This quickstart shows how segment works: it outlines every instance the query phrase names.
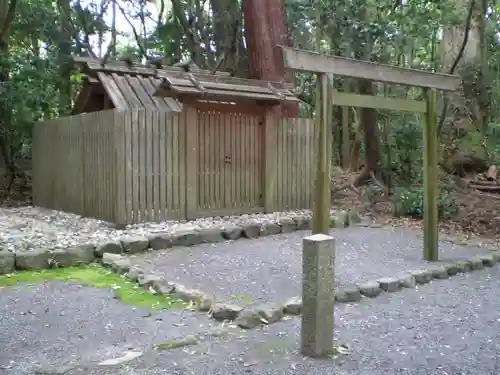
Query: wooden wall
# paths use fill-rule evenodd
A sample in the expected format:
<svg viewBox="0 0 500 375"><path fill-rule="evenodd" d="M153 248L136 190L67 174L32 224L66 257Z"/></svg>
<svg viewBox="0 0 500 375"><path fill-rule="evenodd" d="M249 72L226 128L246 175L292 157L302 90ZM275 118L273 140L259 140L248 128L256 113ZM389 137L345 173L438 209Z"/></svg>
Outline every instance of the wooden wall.
<svg viewBox="0 0 500 375"><path fill-rule="evenodd" d="M279 211L312 207L313 167L313 121L303 119L289 119L275 122L266 128L265 116L240 108L229 111L215 106L194 108L186 106L183 113L168 113L145 109L126 111L110 110L73 116L39 123L35 126L33 140L33 197L35 205L79 214L121 224L260 212L267 210ZM272 186L265 183L266 170L271 165L274 180ZM265 207L265 196L273 198L273 205Z"/></svg>

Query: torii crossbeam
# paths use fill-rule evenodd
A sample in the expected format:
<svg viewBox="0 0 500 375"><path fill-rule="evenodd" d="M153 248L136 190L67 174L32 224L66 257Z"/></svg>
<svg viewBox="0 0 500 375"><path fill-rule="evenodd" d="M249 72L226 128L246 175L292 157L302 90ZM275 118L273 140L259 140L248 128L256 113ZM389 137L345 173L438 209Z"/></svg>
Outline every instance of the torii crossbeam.
<svg viewBox="0 0 500 375"><path fill-rule="evenodd" d="M325 55L278 45L281 51L285 68L300 71L310 72L318 74L322 107L317 109L316 137L317 163L317 172L315 184L315 196L313 212L313 233L328 233L329 227L330 188L331 132L328 128L330 119L328 108L332 105L347 106L417 112L424 114L423 127L424 151L424 245L423 256L426 261L438 261L438 219L437 200L438 196L437 179L437 165L436 90L453 91L459 89L462 79L458 76L410 69L335 56ZM338 92L333 90L331 78L336 76L423 88L425 101L398 99Z"/></svg>

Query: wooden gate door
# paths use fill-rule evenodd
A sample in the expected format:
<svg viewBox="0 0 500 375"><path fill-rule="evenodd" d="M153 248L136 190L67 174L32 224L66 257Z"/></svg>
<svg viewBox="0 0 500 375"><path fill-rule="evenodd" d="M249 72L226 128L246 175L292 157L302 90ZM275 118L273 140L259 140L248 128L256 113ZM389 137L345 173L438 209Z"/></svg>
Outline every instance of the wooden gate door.
<svg viewBox="0 0 500 375"><path fill-rule="evenodd" d="M198 216L216 216L259 212L263 210L263 134L264 128L262 115L257 114L253 108L242 108L235 105L219 105L207 104L206 107L199 106L197 110L198 114Z"/></svg>

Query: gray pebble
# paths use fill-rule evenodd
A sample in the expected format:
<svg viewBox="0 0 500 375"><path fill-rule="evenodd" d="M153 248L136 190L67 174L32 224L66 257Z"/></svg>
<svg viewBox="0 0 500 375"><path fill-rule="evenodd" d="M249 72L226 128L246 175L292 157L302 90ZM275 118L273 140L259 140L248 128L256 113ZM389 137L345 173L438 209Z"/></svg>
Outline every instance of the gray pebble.
<svg viewBox="0 0 500 375"><path fill-rule="evenodd" d="M376 281L369 281L357 285L359 289L361 294L367 297L373 298L374 297L378 296L382 291L380 284Z"/></svg>
<svg viewBox="0 0 500 375"><path fill-rule="evenodd" d="M460 260L455 262L456 268L457 266L458 273L466 273L471 271L472 269L471 265L469 262L462 260Z"/></svg>
<svg viewBox="0 0 500 375"><path fill-rule="evenodd" d="M432 279L433 277L431 272L427 270L412 270L407 273L414 277L417 284L424 284L429 283Z"/></svg>
<svg viewBox="0 0 500 375"><path fill-rule="evenodd" d="M351 302L355 302L361 300L362 296L360 290L357 286L349 286L345 287L339 287L335 293L335 300L339 302L343 302L346 303Z"/></svg>
<svg viewBox="0 0 500 375"><path fill-rule="evenodd" d="M295 315L300 315L302 308L302 299L299 297L292 297L285 302L284 307L284 311L286 314Z"/></svg>
<svg viewBox="0 0 500 375"><path fill-rule="evenodd" d="M484 266L483 259L479 256L474 256L466 260L470 263L472 271L473 270L479 270L484 268Z"/></svg>
<svg viewBox="0 0 500 375"><path fill-rule="evenodd" d="M399 276L398 275L399 282L400 280L400 285L405 288L415 288L416 284L416 281L414 276L410 274L404 274Z"/></svg>
<svg viewBox="0 0 500 375"><path fill-rule="evenodd" d="M448 271L447 270L444 266L440 265L432 265L434 266L430 266L426 269L431 273L433 279L445 279L449 277Z"/></svg>
<svg viewBox="0 0 500 375"><path fill-rule="evenodd" d="M384 277L386 278L381 278L377 280L382 290L386 291L387 292L394 292L400 289L401 285L399 279L395 277Z"/></svg>
<svg viewBox="0 0 500 375"><path fill-rule="evenodd" d="M234 320L243 309L242 307L232 304L216 303L211 307L212 318L216 320L221 321L230 320L230 321Z"/></svg>

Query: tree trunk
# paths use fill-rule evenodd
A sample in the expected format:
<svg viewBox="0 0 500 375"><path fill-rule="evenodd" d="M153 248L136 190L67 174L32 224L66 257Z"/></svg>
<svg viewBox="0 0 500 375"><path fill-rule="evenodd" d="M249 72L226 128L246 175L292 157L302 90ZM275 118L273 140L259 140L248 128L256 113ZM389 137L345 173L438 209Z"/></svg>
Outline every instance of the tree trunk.
<svg viewBox="0 0 500 375"><path fill-rule="evenodd" d="M457 74L464 65L472 64L479 60L481 53L481 31L478 23L478 6L479 0L456 0L457 8L464 9L468 9L468 13L467 18L462 26L449 26L443 30L443 38L440 50L443 71L446 73ZM439 121L438 132L443 128L443 124L464 123L469 123L472 116L473 121L479 122L483 119L478 110L476 98L468 98L464 96L462 91L445 94L447 98L444 102L440 97L438 105L438 109L441 113Z"/></svg>
<svg viewBox="0 0 500 375"><path fill-rule="evenodd" d="M355 186L363 185L373 174L380 180L381 169L380 168L380 139L379 130L377 124L377 113L376 109L370 108L360 108L360 126L363 131L364 136L365 154L365 167L354 183ZM359 35L359 42L355 44L354 49L355 58L362 60L369 61L372 50L373 43L372 36L366 30ZM360 79L356 82L358 83L359 94L364 95L372 95L376 94L373 82L368 80ZM357 18L362 24L368 22L368 10L365 3L358 10Z"/></svg>
<svg viewBox="0 0 500 375"><path fill-rule="evenodd" d="M3 104L0 107L0 158L3 159L3 163L9 172L11 178L8 190L10 190L16 171L16 167L12 155L12 150L9 143L9 135L11 127L12 113L12 109L8 101L8 85L10 78L10 69L8 60L9 48L9 40L10 32L16 9L17 4L17 0L11 0L0 3L0 85Z"/></svg>
<svg viewBox="0 0 500 375"><path fill-rule="evenodd" d="M285 72L284 63L280 54L275 47L278 45L284 45L291 46L286 19L284 0L244 0L244 9L245 37L247 45L248 54L249 78L272 81L281 81L293 83L294 79L294 74L290 71ZM298 117L299 113L299 108L297 103L284 103L280 110L281 117Z"/></svg>
<svg viewBox="0 0 500 375"><path fill-rule="evenodd" d="M69 114L72 106L72 92L71 81L72 63L70 55L71 55L72 42L71 27L67 15L71 10L69 0L62 0L61 5L68 13L64 12L60 12L60 20L58 40L58 59L60 76L58 79L57 86L59 93L59 115L62 116Z"/></svg>
<svg viewBox="0 0 500 375"><path fill-rule="evenodd" d="M354 183L355 187L361 185L369 179L372 173L380 180L380 176L381 172L380 167L380 139L379 130L377 124L377 114L376 109L370 108L361 108L360 123L362 127L364 136L365 152L365 167L363 171ZM363 80L359 80L359 93L363 95L374 95L374 90L373 84L371 81Z"/></svg>

